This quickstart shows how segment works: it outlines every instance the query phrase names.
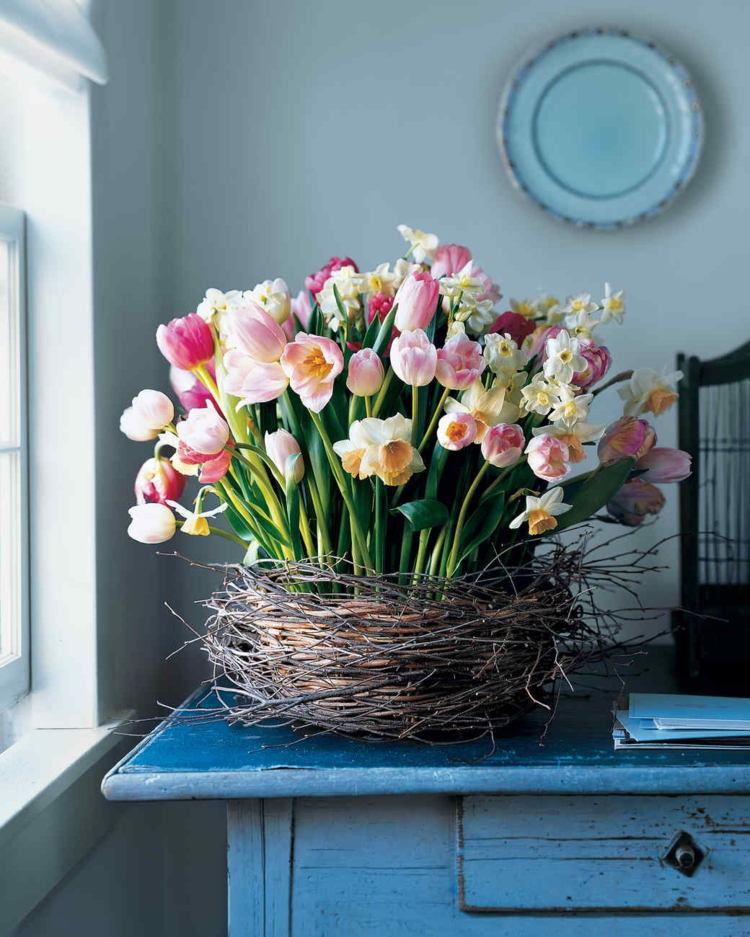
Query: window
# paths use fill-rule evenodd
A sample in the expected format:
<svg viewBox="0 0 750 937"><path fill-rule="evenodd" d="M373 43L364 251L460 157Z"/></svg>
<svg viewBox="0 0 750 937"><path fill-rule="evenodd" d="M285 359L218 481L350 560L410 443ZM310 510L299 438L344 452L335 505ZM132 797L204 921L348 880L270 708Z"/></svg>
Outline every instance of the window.
<svg viewBox="0 0 750 937"><path fill-rule="evenodd" d="M29 689L29 626L28 603L26 404L24 261L24 215L17 210L0 204L0 711L9 707Z"/></svg>

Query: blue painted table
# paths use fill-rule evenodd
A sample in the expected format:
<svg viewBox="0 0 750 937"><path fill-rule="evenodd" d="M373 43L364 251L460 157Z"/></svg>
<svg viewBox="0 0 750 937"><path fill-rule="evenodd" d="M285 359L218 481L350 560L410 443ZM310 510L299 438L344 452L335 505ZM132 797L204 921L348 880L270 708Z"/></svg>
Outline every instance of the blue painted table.
<svg viewBox="0 0 750 937"><path fill-rule="evenodd" d="M750 937L750 821L747 816L750 775L750 752L613 752L610 708L621 682L612 677L564 699L543 747L538 744L544 718L540 712L518 723L492 750L488 741L436 748L411 744L364 744L325 735L303 739L288 728L242 728L195 718L206 705L197 694L108 774L102 789L111 800L223 799L228 804L229 937L386 937L455 935L521 937L649 934L712 937ZM665 655L651 654L638 679L627 677L627 689L674 690ZM688 850L698 864L688 876L674 866L679 834L689 836Z"/></svg>

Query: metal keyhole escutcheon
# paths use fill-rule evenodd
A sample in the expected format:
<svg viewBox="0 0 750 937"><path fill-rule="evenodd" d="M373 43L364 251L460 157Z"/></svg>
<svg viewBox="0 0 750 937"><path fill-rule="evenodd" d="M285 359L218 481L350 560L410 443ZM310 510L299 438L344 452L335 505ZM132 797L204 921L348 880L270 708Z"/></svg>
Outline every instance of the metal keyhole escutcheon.
<svg viewBox="0 0 750 937"><path fill-rule="evenodd" d="M666 864L687 877L692 877L705 857L706 853L695 841L689 833L682 831L676 835L663 859Z"/></svg>

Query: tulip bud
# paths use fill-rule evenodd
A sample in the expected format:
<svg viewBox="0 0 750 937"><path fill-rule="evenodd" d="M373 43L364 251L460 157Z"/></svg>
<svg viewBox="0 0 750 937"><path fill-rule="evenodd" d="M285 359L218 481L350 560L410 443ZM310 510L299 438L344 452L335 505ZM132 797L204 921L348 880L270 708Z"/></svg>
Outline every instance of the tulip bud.
<svg viewBox="0 0 750 937"><path fill-rule="evenodd" d="M164 503L168 500L178 500L185 488L187 481L186 477L175 470L168 458L151 458L145 462L139 471L135 483L136 500L138 504L151 503Z"/></svg>
<svg viewBox="0 0 750 937"><path fill-rule="evenodd" d="M152 544L164 542L172 538L176 529L176 521L172 512L167 506L160 503L148 503L135 506L129 509L129 514L132 519L127 531L128 535L133 539L143 543Z"/></svg>
<svg viewBox="0 0 750 937"><path fill-rule="evenodd" d="M246 299L243 304L229 311L224 318L223 327L228 348L240 350L258 362L269 364L280 360L288 339L281 327L264 308L257 303Z"/></svg>
<svg viewBox="0 0 750 937"><path fill-rule="evenodd" d="M132 400L132 405L123 412L120 419L120 430L130 439L136 441L146 441L154 439L170 424L174 416L174 408L170 399L163 393L153 390L143 390Z"/></svg>
<svg viewBox="0 0 750 937"><path fill-rule="evenodd" d="M287 478L286 466L287 460L291 455L300 454L294 465L294 482L299 483L305 474L305 468L299 444L291 434L282 428L272 433L265 432L265 446L267 454L272 460L281 474Z"/></svg>
<svg viewBox="0 0 750 937"><path fill-rule="evenodd" d="M439 421L437 429L438 440L443 448L453 451L457 451L474 442L477 434L477 424L471 413L458 411L446 413Z"/></svg>
<svg viewBox="0 0 750 937"><path fill-rule="evenodd" d="M651 483L663 483L680 482L691 474L691 455L681 450L665 447L661 448L657 447L652 449L636 462L635 469L646 469L643 475L638 476L641 480Z"/></svg>
<svg viewBox="0 0 750 937"><path fill-rule="evenodd" d="M552 482L565 476L570 470L570 455L568 447L561 439L544 434L533 437L526 449L529 466L536 476Z"/></svg>
<svg viewBox="0 0 750 937"><path fill-rule="evenodd" d="M638 459L642 457L649 451L656 441L656 433L647 421L628 416L624 416L606 428L598 446L598 454L601 464L606 465L613 464L629 457Z"/></svg>
<svg viewBox="0 0 750 937"><path fill-rule="evenodd" d="M394 322L395 327L402 332L423 329L430 323L436 311L440 287L440 283L427 273L421 272L412 272L404 280L397 290L394 303L398 306Z"/></svg>
<svg viewBox="0 0 750 937"><path fill-rule="evenodd" d="M181 318L175 318L166 325L160 325L157 330L156 337L158 347L170 364L183 370L193 370L209 361L214 356L214 342L212 330L202 318L194 312Z"/></svg>
<svg viewBox="0 0 750 937"><path fill-rule="evenodd" d="M383 384L384 376L384 368L378 355L370 347L356 352L349 361L346 385L350 392L356 396L369 397L377 393Z"/></svg>
<svg viewBox="0 0 750 937"><path fill-rule="evenodd" d="M443 347L437 351L436 377L439 383L444 387L455 390L466 390L478 379L485 367L481 346L462 333L458 333L448 340Z"/></svg>
<svg viewBox="0 0 750 937"><path fill-rule="evenodd" d="M586 362L586 368L582 371L575 373L571 383L576 386L585 389L592 386L605 376L611 364L611 356L607 348L603 346L596 346L591 340L581 339L579 352Z"/></svg>
<svg viewBox="0 0 750 937"><path fill-rule="evenodd" d="M438 279L443 276L452 276L458 273L472 260L471 252L463 246L454 244L441 245L436 249L430 272L434 279Z"/></svg>
<svg viewBox="0 0 750 937"><path fill-rule="evenodd" d="M222 451L229 441L229 427L213 406L208 405L201 409L192 409L185 420L177 424L176 430L181 442L195 452L208 456L215 455Z"/></svg>
<svg viewBox="0 0 750 937"><path fill-rule="evenodd" d="M519 425L500 423L488 429L482 441L481 446L483 456L493 466L501 468L515 464L521 457L525 440L523 431Z"/></svg>
<svg viewBox="0 0 750 937"><path fill-rule="evenodd" d="M640 476L627 482L607 505L607 511L624 525L633 527L640 525L646 516L658 514L666 503L663 493L652 484L643 481Z"/></svg>
<svg viewBox="0 0 750 937"><path fill-rule="evenodd" d="M405 331L393 341L390 354L391 364L396 375L405 383L411 386L423 386L429 384L435 377L437 362L437 350L422 329L412 331Z"/></svg>

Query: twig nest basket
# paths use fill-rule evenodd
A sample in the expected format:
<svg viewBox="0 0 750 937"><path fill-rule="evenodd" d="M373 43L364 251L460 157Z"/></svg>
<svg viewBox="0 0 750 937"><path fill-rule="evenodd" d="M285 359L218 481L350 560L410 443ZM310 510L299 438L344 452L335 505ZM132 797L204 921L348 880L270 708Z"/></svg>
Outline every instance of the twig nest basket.
<svg viewBox="0 0 750 937"><path fill-rule="evenodd" d="M550 685L591 656L592 641L600 635L583 622L576 589L581 559L575 551L559 550L547 561L511 574L500 564L468 577L446 580L408 575L358 576L341 572L341 563L227 566L224 588L206 603L213 611L204 641L214 666L217 686L228 679L232 691L217 691L230 720L252 725L268 719L362 737L399 739L446 740L448 736L477 737L499 730L532 707L545 704Z"/></svg>

